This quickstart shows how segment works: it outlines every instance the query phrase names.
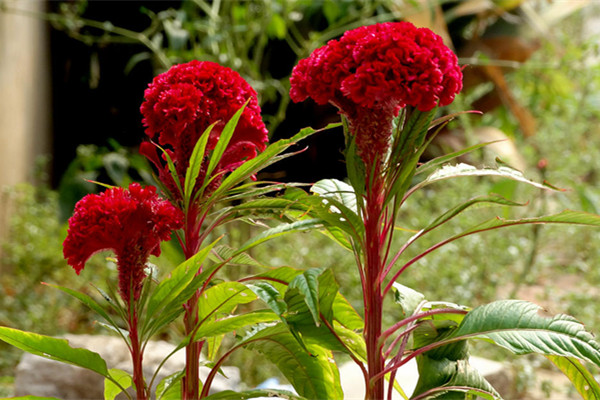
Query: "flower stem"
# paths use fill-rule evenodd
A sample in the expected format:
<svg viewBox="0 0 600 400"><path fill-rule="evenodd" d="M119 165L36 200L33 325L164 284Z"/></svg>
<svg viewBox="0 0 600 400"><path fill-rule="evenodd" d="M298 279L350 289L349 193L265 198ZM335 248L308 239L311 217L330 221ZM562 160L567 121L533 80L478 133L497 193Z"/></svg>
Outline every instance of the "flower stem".
<svg viewBox="0 0 600 400"><path fill-rule="evenodd" d="M203 342L190 340L190 343L186 347L186 356L185 373L182 384L182 400L195 400L199 399L200 392L199 387L199 376L200 356ZM186 212L186 222L184 230L185 239L184 254L186 260L190 258L196 254L201 244L201 240L199 236L199 231L205 216L200 217L200 212L196 205L192 205ZM191 334L195 331L199 321L198 314L198 303L201 293L199 289L188 301L185 305L184 324L186 336ZM201 273L202 269L201 267L197 273Z"/></svg>
<svg viewBox="0 0 600 400"><path fill-rule="evenodd" d="M202 346L202 342L192 341L186 346L186 361L185 374L182 387L183 393L183 400L194 400L199 398L199 365L200 351ZM198 322L198 302L200 293L196 292L193 296L187 303L185 309L184 322L186 334L189 334L193 332Z"/></svg>
<svg viewBox="0 0 600 400"><path fill-rule="evenodd" d="M379 171L374 171L372 183L369 187L365 204L364 220L365 226L365 240L366 260L364 305L365 313L365 338L367 354L368 384L365 395L366 400L384 399L384 380L379 376L384 367L384 359L379 344L382 328L382 313L383 299L379 277L383 266L382 259L385 243L385 239L381 235L383 203L383 183Z"/></svg>
<svg viewBox="0 0 600 400"><path fill-rule="evenodd" d="M141 344L139 340L138 329L138 321L137 310L135 306L130 307L129 318L128 325L129 323L129 334L131 345L130 351L133 365L133 380L136 391L136 400L144 400L148 399L143 372L143 353Z"/></svg>

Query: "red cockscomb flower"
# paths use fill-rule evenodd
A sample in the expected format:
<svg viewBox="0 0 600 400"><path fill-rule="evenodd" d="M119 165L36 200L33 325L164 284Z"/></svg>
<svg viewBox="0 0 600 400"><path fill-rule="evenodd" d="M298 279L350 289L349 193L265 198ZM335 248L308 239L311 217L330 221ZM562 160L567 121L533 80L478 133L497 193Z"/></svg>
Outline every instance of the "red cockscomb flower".
<svg viewBox="0 0 600 400"><path fill-rule="evenodd" d="M231 140L215 172L231 171L245 161L256 156L257 152L265 149L268 140L267 131L261 117L255 91L237 72L212 62L191 61L185 64L180 64L157 76L145 91L145 100L140 108L147 135L152 139L158 138L158 143L166 148L174 162L178 175L182 180L189 163L189 159L195 145L205 129L213 123L219 121L211 132L207 146L207 152L214 149L224 125L245 102L250 99L242 115ZM159 179L177 196L176 187L156 148L146 141L140 148L140 152L151 160L159 169ZM200 171L199 182L203 181L206 165Z"/></svg>
<svg viewBox="0 0 600 400"><path fill-rule="evenodd" d="M76 204L74 214L69 220L68 234L63 244L63 255L79 275L88 259L97 252L110 249L116 254L119 274L119 292L125 301L129 303L132 293L134 299L138 299L145 274L144 268L148 258L151 254L156 256L160 255L160 242L170 240L171 231L182 227L183 213L165 200L158 198L155 187L142 188L138 183L132 183L128 190L121 188L111 188L100 194L88 194Z"/></svg>
<svg viewBox="0 0 600 400"><path fill-rule="evenodd" d="M411 106L421 111L429 111L435 107L449 105L462 87L462 74L455 54L443 44L442 38L425 28L417 28L406 21L365 26L347 32L338 40L332 40L326 45L314 51L311 56L300 61L292 73L290 94L293 101L298 102L310 97L318 104L332 103L348 118L352 132L357 135L357 145L363 157L369 159L387 150L392 121L402 107Z"/></svg>

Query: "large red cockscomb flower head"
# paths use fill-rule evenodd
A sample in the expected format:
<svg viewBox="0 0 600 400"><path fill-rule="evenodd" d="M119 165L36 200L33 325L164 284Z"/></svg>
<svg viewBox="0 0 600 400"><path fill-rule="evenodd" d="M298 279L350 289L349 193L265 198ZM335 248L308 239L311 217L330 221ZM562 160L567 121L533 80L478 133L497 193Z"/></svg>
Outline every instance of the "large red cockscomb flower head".
<svg viewBox="0 0 600 400"><path fill-rule="evenodd" d="M261 117L256 92L237 72L212 62L192 61L184 64L175 65L166 72L157 76L145 91L145 100L141 106L141 111L147 135L169 151L169 155L173 159L178 175L183 179L194 147L205 130L213 123L218 122L211 132L207 146L207 152L214 149L223 128L236 111L250 98L215 173L232 170L264 149L268 140L267 131ZM140 152L148 157L159 169L159 177L167 186L173 194L177 194L176 187L164 163L159 159L157 151L150 143L146 142L140 148ZM199 177L200 183L204 178L202 170Z"/></svg>
<svg viewBox="0 0 600 400"><path fill-rule="evenodd" d="M132 183L128 190L120 188L111 188L100 194L88 194L76 204L74 214L69 220L68 234L63 244L63 255L79 275L88 259L94 254L103 250L113 250L117 257L120 294L127 303L133 294L134 300L139 297L145 273L144 268L148 258L151 254L156 256L160 255L160 242L169 240L172 230L181 228L183 224L183 213L169 202L158 197L154 187L142 188L138 183Z"/></svg>
<svg viewBox="0 0 600 400"><path fill-rule="evenodd" d="M426 28L418 28L407 22L395 22L361 27L347 32L338 40L332 40L326 45L314 51L308 58L301 60L292 73L290 94L293 101L298 102L310 97L318 104L332 103L348 118L352 132L356 135L357 145L364 157L384 153L387 149L393 119L402 107L411 106L421 111L429 111L435 107L449 105L462 87L462 73L455 54L443 44L442 38Z"/></svg>

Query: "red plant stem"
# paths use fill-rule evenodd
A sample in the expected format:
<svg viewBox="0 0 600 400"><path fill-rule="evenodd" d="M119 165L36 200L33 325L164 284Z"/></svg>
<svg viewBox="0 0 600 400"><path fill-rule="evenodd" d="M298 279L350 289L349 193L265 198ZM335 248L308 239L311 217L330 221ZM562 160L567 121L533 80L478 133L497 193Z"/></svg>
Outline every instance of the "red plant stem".
<svg viewBox="0 0 600 400"><path fill-rule="evenodd" d="M365 202L365 211L364 215L365 233L365 277L364 292L365 328L364 335L366 344L367 356L368 383L365 395L365 400L380 400L384 398L384 381L381 373L384 367L384 359L379 344L382 326L382 311L383 299L379 277L382 269L382 252L385 245L385 239L381 234L384 194L382 175L380 169L376 167L368 186Z"/></svg>
<svg viewBox="0 0 600 400"><path fill-rule="evenodd" d="M442 309L436 309L416 314L402 320L395 324L384 332L381 336L383 341L385 340L396 331L400 328L410 323L426 317L435 315L440 314L467 314L467 311L463 310L459 310L451 308L446 308Z"/></svg>
<svg viewBox="0 0 600 400"><path fill-rule="evenodd" d="M185 373L182 383L182 400L195 400L199 398L199 377L200 357L203 341L191 341L186 347L186 360ZM191 205L186 214L186 221L184 229L184 238L185 245L183 249L185 258L187 260L196 254L201 244L199 233L205 214L200 217L200 211L196 205ZM198 323L198 303L201 293L198 290L188 301L185 305L184 322L185 331L186 335L190 335L195 330ZM199 273L203 270L200 268Z"/></svg>
<svg viewBox="0 0 600 400"><path fill-rule="evenodd" d="M138 323L137 310L135 306L129 308L129 318L128 322L129 328L129 336L131 344L130 350L133 366L133 380L136 390L136 396L137 400L144 400L148 399L143 372L143 353L139 339L138 330Z"/></svg>

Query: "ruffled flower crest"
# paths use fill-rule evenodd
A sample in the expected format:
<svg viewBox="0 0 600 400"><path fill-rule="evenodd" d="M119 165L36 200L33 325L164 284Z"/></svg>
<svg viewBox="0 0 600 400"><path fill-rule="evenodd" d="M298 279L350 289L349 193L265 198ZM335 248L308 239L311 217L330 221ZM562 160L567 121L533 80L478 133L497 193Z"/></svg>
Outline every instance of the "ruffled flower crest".
<svg viewBox="0 0 600 400"><path fill-rule="evenodd" d="M139 298L143 280L145 276L144 267L150 255L160 256L160 242L170 240L171 232L182 227L183 213L165 200L158 197L155 188L151 186L144 188L134 182L128 189L118 188L111 188L100 194L88 194L76 204L73 216L69 220L68 233L63 245L63 255L79 275L87 260L94 254L103 250L113 250L117 258L120 294L126 302Z"/></svg>
<svg viewBox="0 0 600 400"><path fill-rule="evenodd" d="M167 150L175 165L177 173L182 181L189 164L190 157L197 142L206 129L216 121L217 125L212 129L207 145L207 152L214 148L226 123L245 102L250 99L241 117L227 148L216 169L215 174L233 170L245 161L255 157L258 151L264 151L268 138L268 133L262 120L256 92L237 72L212 62L194 61L176 65L164 73L157 76L145 91L145 100L141 107L146 134ZM140 148L140 152L156 165L159 171L159 178L178 199L178 192L164 160L159 156L160 152L150 142L144 142ZM205 177L208 159L204 162L197 182L202 183Z"/></svg>
<svg viewBox="0 0 600 400"><path fill-rule="evenodd" d="M401 108L409 106L425 112L435 107L449 105L462 88L462 73L455 54L445 46L440 36L425 28L418 28L407 22L391 22L361 27L347 32L338 40L332 40L326 45L314 51L308 58L301 60L292 73L290 94L293 101L300 102L310 97L318 104L332 103L348 118L351 132L356 136L357 146L365 162L372 162L377 156L386 152L389 146L393 118L397 116Z"/></svg>

